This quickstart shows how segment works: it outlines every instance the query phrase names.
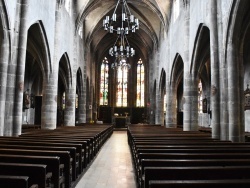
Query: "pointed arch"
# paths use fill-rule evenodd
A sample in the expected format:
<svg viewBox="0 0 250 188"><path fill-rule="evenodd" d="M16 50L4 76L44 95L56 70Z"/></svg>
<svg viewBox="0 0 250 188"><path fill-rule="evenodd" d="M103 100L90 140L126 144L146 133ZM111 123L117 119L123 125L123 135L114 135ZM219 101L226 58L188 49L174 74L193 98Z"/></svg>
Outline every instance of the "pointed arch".
<svg viewBox="0 0 250 188"><path fill-rule="evenodd" d="M72 74L69 58L67 53L65 52L61 57L59 63L59 75L63 81L65 86L65 88L70 88L72 85Z"/></svg>
<svg viewBox="0 0 250 188"><path fill-rule="evenodd" d="M164 69L162 68L161 72L159 85L159 89L161 92L165 89L166 85L166 73Z"/></svg>
<svg viewBox="0 0 250 188"><path fill-rule="evenodd" d="M205 62L210 58L210 32L209 28L202 23L201 23L198 28L197 33L194 44L193 52L192 55L190 72L193 73L194 77L195 77L199 76L199 72L201 72Z"/></svg>
<svg viewBox="0 0 250 188"><path fill-rule="evenodd" d="M51 57L50 52L47 36L46 32L44 28L43 23L41 20L38 20L37 22L30 26L30 27L28 30L28 36L27 47L27 51L32 54L32 55L36 60L38 62L43 74L43 77L48 79L49 75L52 71Z"/></svg>
<svg viewBox="0 0 250 188"><path fill-rule="evenodd" d="M175 84L176 86L180 83L182 78L183 78L184 65L183 60L180 54L178 53L177 53L174 59L173 65L171 70L170 77L170 85L171 85Z"/></svg>

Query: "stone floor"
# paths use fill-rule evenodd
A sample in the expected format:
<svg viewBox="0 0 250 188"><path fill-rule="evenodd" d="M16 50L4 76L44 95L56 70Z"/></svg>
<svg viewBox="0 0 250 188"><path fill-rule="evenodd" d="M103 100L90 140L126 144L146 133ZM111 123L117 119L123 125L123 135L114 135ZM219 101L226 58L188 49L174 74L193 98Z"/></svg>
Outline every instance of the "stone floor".
<svg viewBox="0 0 250 188"><path fill-rule="evenodd" d="M111 137L104 145L93 162L89 168L83 176L75 186L77 188L136 188L136 184L134 171L132 163L130 150L127 141L127 131L115 131Z"/></svg>

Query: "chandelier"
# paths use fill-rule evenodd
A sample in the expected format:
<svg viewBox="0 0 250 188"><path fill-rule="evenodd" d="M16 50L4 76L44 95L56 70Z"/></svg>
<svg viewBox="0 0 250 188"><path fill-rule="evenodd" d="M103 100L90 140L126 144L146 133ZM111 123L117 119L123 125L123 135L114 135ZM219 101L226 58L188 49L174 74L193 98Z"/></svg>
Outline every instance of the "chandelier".
<svg viewBox="0 0 250 188"><path fill-rule="evenodd" d="M139 20L132 15L127 4L126 0L118 0L114 11L111 17L109 16L105 16L107 17L103 20L103 24L104 30L109 31L109 33L113 33L116 32L118 36L113 46L109 49L109 53L111 56L115 56L115 62L110 67L114 69L119 67L123 68L125 67L129 68L131 67L129 63L127 63L127 58L135 55L135 49L131 48L127 39L126 35L128 35L130 31L133 33L137 30L139 29ZM121 5L121 16L117 17L116 11L117 11L119 5Z"/></svg>

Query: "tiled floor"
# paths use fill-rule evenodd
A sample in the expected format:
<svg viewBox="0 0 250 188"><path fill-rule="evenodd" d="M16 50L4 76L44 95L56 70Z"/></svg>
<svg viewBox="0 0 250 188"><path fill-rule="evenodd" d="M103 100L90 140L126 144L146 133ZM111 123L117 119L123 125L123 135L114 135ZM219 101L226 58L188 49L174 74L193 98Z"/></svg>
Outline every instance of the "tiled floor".
<svg viewBox="0 0 250 188"><path fill-rule="evenodd" d="M91 165L87 171L80 180L76 186L76 188L136 188L136 185L134 171L132 164L131 155L127 141L127 131L115 131L111 137L104 145Z"/></svg>

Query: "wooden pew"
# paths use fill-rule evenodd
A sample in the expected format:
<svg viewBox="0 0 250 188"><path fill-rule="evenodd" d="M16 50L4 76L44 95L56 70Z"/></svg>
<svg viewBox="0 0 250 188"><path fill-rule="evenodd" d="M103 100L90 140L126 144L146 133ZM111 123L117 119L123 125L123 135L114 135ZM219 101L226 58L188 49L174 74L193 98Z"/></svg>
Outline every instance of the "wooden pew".
<svg viewBox="0 0 250 188"><path fill-rule="evenodd" d="M36 164L31 164L11 163L0 163L0 175L5 175L24 176L28 176L29 178L29 186L33 186L31 185L36 184L38 185L38 187L50 188L51 186L51 181L52 173L47 173L46 169L46 165Z"/></svg>
<svg viewBox="0 0 250 188"><path fill-rule="evenodd" d="M0 143L0 148L3 149L16 149L33 150L39 150L44 151L42 150L55 151L69 151L70 153L71 158L73 159L72 164L72 179L74 179L75 180L80 173L81 173L79 167L79 155L80 154L76 153L76 148L74 147L63 147L45 146L33 146L33 144L26 145L22 145L19 143L21 145L9 145L11 144Z"/></svg>
<svg viewBox="0 0 250 188"><path fill-rule="evenodd" d="M225 180L153 180L149 181L149 188L246 188L250 187L250 179L227 179Z"/></svg>
<svg viewBox="0 0 250 188"><path fill-rule="evenodd" d="M72 164L71 166L72 161L70 157L70 153L67 151L50 151L42 150L44 151L38 150L33 150L15 149L16 150L10 149L1 149L0 147L0 154L6 154L17 155L21 155L40 156L56 156L60 157L60 162L65 165L64 166L65 185L66 187L70 187L71 186L72 178Z"/></svg>
<svg viewBox="0 0 250 188"><path fill-rule="evenodd" d="M233 179L250 179L250 166L231 166L221 167L215 166L212 166L208 167L146 167L145 170L145 175L144 186L145 188L149 188L149 181L152 180L212 180Z"/></svg>
<svg viewBox="0 0 250 188"><path fill-rule="evenodd" d="M84 163L86 163L84 156L85 157L84 151L85 153L86 151L82 148L82 144L77 144L61 142L52 142L41 140L24 140L16 138L11 139L9 138L5 139L1 139L0 143L2 144L9 145L19 145L36 146L47 147L72 147L76 148L77 155L79 155L79 159L82 159L78 161L79 163L79 169L80 169L79 173L83 172L82 171L82 168L84 168ZM73 176L73 171L75 171L75 167L77 166L77 162L74 157L74 155L72 155L72 174ZM74 181L74 177L72 177L73 179Z"/></svg>
<svg viewBox="0 0 250 188"><path fill-rule="evenodd" d="M147 167L193 167L204 166L202 167L209 166L222 166L220 167L227 166L250 166L250 159L183 159L142 159L141 164L140 170L138 173L138 182L141 186L143 183L143 181L142 181L144 174L144 169Z"/></svg>
<svg viewBox="0 0 250 188"><path fill-rule="evenodd" d="M51 187L59 188L64 187L65 179L63 172L64 165L62 164L60 164L60 158L56 156L36 156L18 155L14 155L0 154L0 162L3 163L13 163L32 164L45 164L47 167L47 172L51 172L52 174L51 183L54 185Z"/></svg>
<svg viewBox="0 0 250 188"><path fill-rule="evenodd" d="M38 185L36 184L32 184L34 185L29 186L28 179L29 181L29 177L27 176L14 176L0 175L0 187L1 187L5 188L4 187L8 188L6 187L15 188L21 188L19 187L26 188L38 188Z"/></svg>

